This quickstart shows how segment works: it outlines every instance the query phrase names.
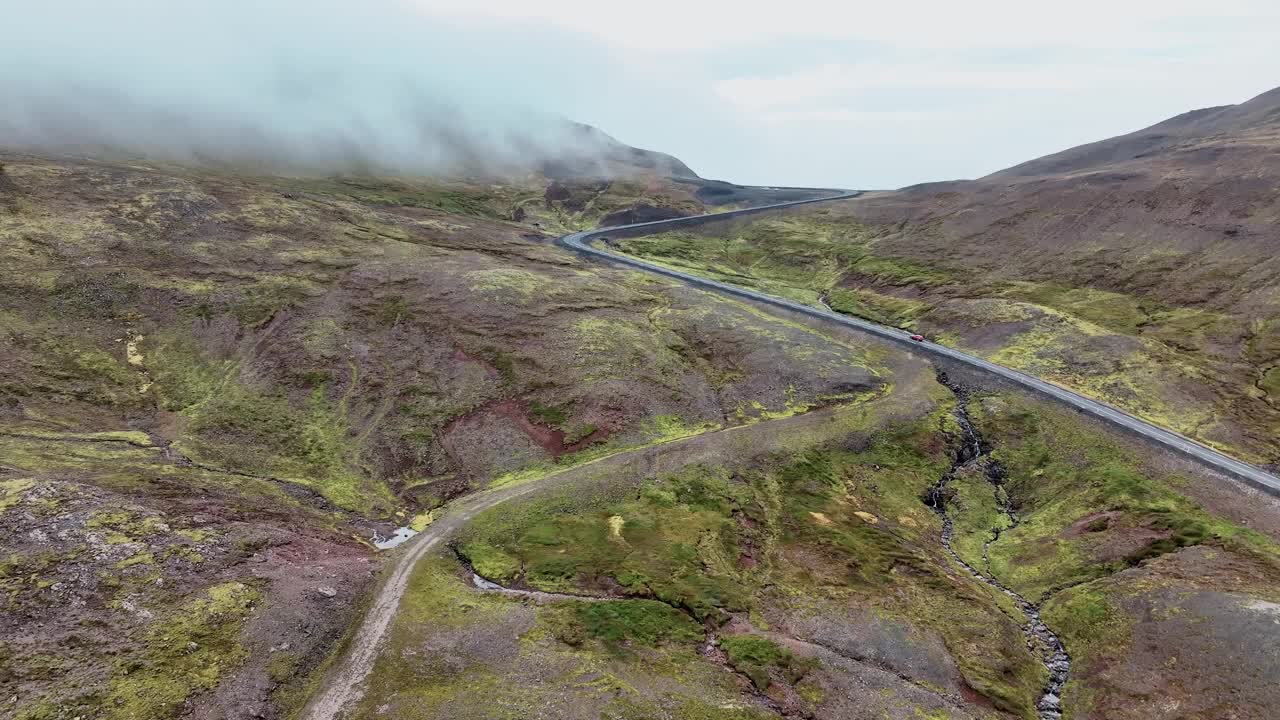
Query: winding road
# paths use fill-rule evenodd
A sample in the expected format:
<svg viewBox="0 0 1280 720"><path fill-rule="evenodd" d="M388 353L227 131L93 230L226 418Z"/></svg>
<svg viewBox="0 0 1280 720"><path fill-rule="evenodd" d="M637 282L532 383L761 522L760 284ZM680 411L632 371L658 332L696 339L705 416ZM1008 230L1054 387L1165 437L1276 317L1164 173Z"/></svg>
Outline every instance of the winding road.
<svg viewBox="0 0 1280 720"><path fill-rule="evenodd" d="M705 448L731 441L762 448L772 442L784 442L788 432L809 439L827 432L841 433L842 424L831 420L844 411L839 405L752 424L730 426L649 445L626 449L560 470L526 483L482 491L451 502L445 509L445 514L396 550L400 553L344 649L324 674L320 684L299 714L300 720L335 720L350 715L363 696L366 683L401 600L407 590L416 563L478 515L502 503L543 490L615 475L629 467L644 466L646 474L656 472L664 465L680 466L705 460ZM905 399L898 393L871 400L901 406Z"/></svg>
<svg viewBox="0 0 1280 720"><path fill-rule="evenodd" d="M862 191L835 191L829 196L694 216L605 228L569 234L557 240L562 246L592 257L676 279L695 286L781 308L832 323L852 328L909 348L913 351L942 358L1007 381L1074 408L1238 479L1251 486L1280 498L1280 478L1257 467L1233 458L1182 435L1149 423L1114 407L1021 372L945 346L912 340L910 333L898 329L680 271L595 247L590 243L610 235L624 234L631 236L700 225L713 221L821 202L849 199L862 195Z"/></svg>
<svg viewBox="0 0 1280 720"><path fill-rule="evenodd" d="M766 304L855 329L904 346L915 352L941 357L996 376L1076 408L1235 477L1270 494L1280 497L1280 479L1255 467L1229 457L1185 437L1147 423L1117 409L1033 377L950 348L911 340L908 332L697 276L591 246L591 242L611 234L656 232L802 205L857 197L862 192L844 191L824 197L774 204L710 214L606 228L570 234L557 240L562 246L593 257L680 280L688 284ZM408 542L342 654L327 672L321 686L300 712L301 720L336 720L355 707L363 694L364 686L418 560L480 513L499 504L571 480L580 473L643 452L663 452L655 445L635 451L625 451L560 471L525 484L478 493L451 504L446 515ZM682 445L710 435L758 431L766 425L821 421L817 412L750 426L736 426L672 441L666 447Z"/></svg>

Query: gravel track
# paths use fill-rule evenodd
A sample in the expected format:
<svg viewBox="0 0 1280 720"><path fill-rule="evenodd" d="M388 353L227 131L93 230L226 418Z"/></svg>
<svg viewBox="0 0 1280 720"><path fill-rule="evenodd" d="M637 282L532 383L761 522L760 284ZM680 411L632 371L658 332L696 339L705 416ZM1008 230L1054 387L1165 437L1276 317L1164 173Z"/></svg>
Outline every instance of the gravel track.
<svg viewBox="0 0 1280 720"><path fill-rule="evenodd" d="M680 280L691 285L777 307L855 329L910 348L914 352L945 358L1004 379L1080 410L1225 473L1267 493L1280 497L1280 478L1218 452L1185 437L1143 421L1120 410L1036 378L944 346L912 341L908 332L645 262L639 259L591 247L591 242L610 234L660 232L730 218L816 203L855 198L861 191L833 191L832 196L755 207L738 210L573 233L560 238L558 244L582 254ZM522 485L483 492L455 503L447 514L406 544L404 552L367 612L344 657L332 667L320 689L299 714L302 720L337 720L362 697L365 683L418 560L480 513L499 504L545 488L571 481L580 471L655 449L649 447L605 457ZM742 430L740 426L667 443L672 445L712 435ZM772 421L768 424L800 420L803 416Z"/></svg>
<svg viewBox="0 0 1280 720"><path fill-rule="evenodd" d="M696 456L707 444L727 441L727 437L746 436L744 442L754 447L763 447L764 441L751 435L766 434L775 437L790 430L809 432L832 423L833 414L840 412L837 406L794 416L716 430L661 443L618 452L523 484L485 491L464 498L450 505L444 515L400 547L401 555L371 604L344 655L328 670L319 690L311 697L299 716L302 720L337 720L356 705L364 694L365 681L372 670L384 638L407 588L416 563L481 513L502 503L584 479L609 467L645 462L649 472L659 472L663 463L681 464L680 454L685 451Z"/></svg>

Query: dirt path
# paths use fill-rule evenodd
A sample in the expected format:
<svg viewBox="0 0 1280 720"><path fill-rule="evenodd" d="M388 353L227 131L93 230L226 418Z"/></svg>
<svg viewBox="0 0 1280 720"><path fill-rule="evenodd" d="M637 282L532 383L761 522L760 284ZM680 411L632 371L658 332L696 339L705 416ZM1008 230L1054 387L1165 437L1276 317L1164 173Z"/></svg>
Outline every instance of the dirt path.
<svg viewBox="0 0 1280 720"><path fill-rule="evenodd" d="M363 697L365 680L373 668L383 639L407 587L417 561L482 512L510 500L636 464L646 475L663 471L663 464L673 468L707 459L719 451L743 459L776 448L781 449L805 440L812 442L855 432L869 414L881 418L914 414L932 405L921 384L901 377L906 382L899 384L897 391L857 405L832 407L790 417L731 427L619 453L578 465L524 484L481 492L454 503L445 515L404 545L404 552L370 606L344 657L329 670L322 685L300 714L302 720L338 720ZM848 419L856 419L858 424L850 427Z"/></svg>
<svg viewBox="0 0 1280 720"><path fill-rule="evenodd" d="M340 717L344 709L355 704L363 694L363 682L371 670L383 637L394 616L416 563L442 541L483 511L501 503L533 492L575 473L579 468L571 469L527 484L472 496L455 505L447 515L434 523L408 543L406 552L398 561L391 575L379 591L349 647L346 656L331 669L325 683L304 709L301 717L305 720L332 720Z"/></svg>

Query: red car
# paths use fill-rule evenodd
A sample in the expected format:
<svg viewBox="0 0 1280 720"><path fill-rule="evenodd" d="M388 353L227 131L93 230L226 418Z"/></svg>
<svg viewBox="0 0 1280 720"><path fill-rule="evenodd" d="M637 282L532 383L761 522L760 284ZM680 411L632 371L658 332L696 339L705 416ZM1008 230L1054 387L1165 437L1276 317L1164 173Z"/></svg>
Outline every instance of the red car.
<svg viewBox="0 0 1280 720"><path fill-rule="evenodd" d="M910 339L914 341L921 342L925 341L924 336L919 334L910 334Z"/></svg>

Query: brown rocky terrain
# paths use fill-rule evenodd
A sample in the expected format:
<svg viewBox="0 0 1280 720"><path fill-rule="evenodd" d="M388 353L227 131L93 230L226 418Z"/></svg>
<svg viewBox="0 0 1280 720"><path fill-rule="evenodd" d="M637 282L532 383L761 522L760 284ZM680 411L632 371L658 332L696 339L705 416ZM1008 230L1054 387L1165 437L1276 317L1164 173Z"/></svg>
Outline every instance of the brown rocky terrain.
<svg viewBox="0 0 1280 720"><path fill-rule="evenodd" d="M400 525L425 526L440 503L498 480L527 477L632 447L878 393L884 384L877 365L858 352L747 308L611 268L592 267L553 246L552 235L640 205L703 212L699 180L676 160L610 143L604 175L554 179L540 175L505 181L260 176L135 162L0 153L0 564L0 716L19 718L277 717L305 695L307 679L351 624L382 562L371 543ZM582 204L555 188L585 188Z"/></svg>
<svg viewBox="0 0 1280 720"><path fill-rule="evenodd" d="M358 718L514 717L714 720L885 717L963 718L1269 717L1273 710L1280 525L1275 502L1037 399L948 379L911 352L891 351L862 336L576 257L551 243L554 234L613 220L645 219L805 196L805 190L748 188L699 179L678 160L591 135L603 149L518 178L277 177L122 161L0 153L0 715L21 720L291 717L357 648L367 661L345 709ZM690 233L623 240L622 249L920 331L1081 389L1256 460L1275 462L1280 323L1270 247L1277 211L1275 93L1238 107L1213 109L975 181L927 186ZM374 545L395 528L428 529L442 517L407 565ZM368 616L387 632L370 642L355 631ZM486 592L471 573L518 592ZM377 588L399 588L389 607Z"/></svg>

